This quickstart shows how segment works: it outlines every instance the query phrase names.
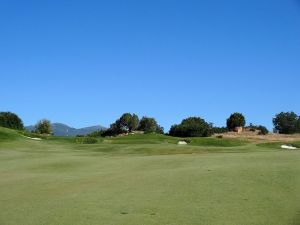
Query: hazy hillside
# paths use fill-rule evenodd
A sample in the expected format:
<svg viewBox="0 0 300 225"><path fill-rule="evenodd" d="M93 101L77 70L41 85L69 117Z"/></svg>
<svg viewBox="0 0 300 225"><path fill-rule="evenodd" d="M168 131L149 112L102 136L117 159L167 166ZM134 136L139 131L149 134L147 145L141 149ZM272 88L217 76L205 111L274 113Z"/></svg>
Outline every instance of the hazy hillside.
<svg viewBox="0 0 300 225"><path fill-rule="evenodd" d="M106 128L102 126L93 126L82 128L77 129L61 123L53 123L52 125L53 131L55 136L72 136L81 135L85 135L98 130L103 130ZM28 131L32 131L34 128L34 126L28 126L26 128Z"/></svg>

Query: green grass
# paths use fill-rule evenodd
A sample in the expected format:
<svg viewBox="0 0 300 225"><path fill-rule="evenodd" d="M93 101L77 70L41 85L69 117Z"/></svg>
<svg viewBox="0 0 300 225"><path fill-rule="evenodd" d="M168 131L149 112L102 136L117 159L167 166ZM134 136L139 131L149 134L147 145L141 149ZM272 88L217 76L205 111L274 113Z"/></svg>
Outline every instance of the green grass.
<svg viewBox="0 0 300 225"><path fill-rule="evenodd" d="M221 147L232 147L243 146L247 144L248 142L244 140L234 139L227 139L209 138L191 138L191 143L192 145L203 146Z"/></svg>
<svg viewBox="0 0 300 225"><path fill-rule="evenodd" d="M278 142L262 143L257 145L257 146L262 147L270 148L275 149L281 149L281 146L284 145L291 145L295 147L300 148L300 142L298 141L294 142Z"/></svg>
<svg viewBox="0 0 300 225"><path fill-rule="evenodd" d="M99 139L97 144L88 145L76 143L74 138L60 138L54 137L41 141L34 141L19 136L17 132L0 127L0 225L155 225L159 224L166 225L300 225L300 151L288 151L279 149L277 145L270 144L258 145L247 141L207 138L193 138L189 146L179 146L175 143L182 139L152 134L113 138Z"/></svg>
<svg viewBox="0 0 300 225"><path fill-rule="evenodd" d="M16 131L5 128L0 127L0 141L9 141L14 140L19 137L18 133Z"/></svg>

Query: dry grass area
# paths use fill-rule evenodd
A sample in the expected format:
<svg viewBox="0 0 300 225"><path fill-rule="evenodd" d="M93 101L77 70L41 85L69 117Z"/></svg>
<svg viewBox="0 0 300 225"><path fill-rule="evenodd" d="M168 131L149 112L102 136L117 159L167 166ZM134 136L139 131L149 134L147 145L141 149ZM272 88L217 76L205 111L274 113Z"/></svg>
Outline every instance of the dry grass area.
<svg viewBox="0 0 300 225"><path fill-rule="evenodd" d="M287 141L289 142L296 141L300 140L300 134L287 135L281 134L270 133L266 135L259 135L258 132L244 131L242 133L230 132L221 134L224 138L234 138L249 139L259 141ZM219 136L220 135L216 134L215 136Z"/></svg>

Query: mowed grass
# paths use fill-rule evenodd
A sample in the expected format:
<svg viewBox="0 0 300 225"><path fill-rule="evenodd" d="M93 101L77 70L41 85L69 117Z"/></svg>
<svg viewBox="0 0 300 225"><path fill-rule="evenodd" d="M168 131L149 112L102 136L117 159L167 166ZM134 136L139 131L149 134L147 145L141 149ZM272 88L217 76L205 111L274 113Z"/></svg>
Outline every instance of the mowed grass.
<svg viewBox="0 0 300 225"><path fill-rule="evenodd" d="M0 225L155 225L300 225L300 151L291 151L281 150L278 145L266 144L262 145L240 140L217 139L213 138L193 139L189 146L179 146L175 143L180 139L159 135L141 135L115 138L99 139L97 144L89 145L78 145L73 138L50 138L49 140L35 141L24 138L17 133L0 127Z"/></svg>

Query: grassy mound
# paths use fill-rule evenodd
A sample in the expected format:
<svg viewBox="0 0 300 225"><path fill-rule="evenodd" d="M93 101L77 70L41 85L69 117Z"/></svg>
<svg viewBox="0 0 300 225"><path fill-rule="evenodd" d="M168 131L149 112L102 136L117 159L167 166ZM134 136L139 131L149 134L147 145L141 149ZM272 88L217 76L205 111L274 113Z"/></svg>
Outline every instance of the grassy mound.
<svg viewBox="0 0 300 225"><path fill-rule="evenodd" d="M191 141L191 145L201 146L214 147L236 147L246 145L248 142L244 140L234 139L227 139L209 138L192 138Z"/></svg>
<svg viewBox="0 0 300 225"><path fill-rule="evenodd" d="M124 136L119 136L111 138L104 138L103 141L104 143L119 144L154 144L167 143L171 143L175 144L180 139L164 135L151 133L153 134L139 134Z"/></svg>
<svg viewBox="0 0 300 225"><path fill-rule="evenodd" d="M2 127L0 127L0 141L8 141L17 139L20 135L17 132L17 131Z"/></svg>
<svg viewBox="0 0 300 225"><path fill-rule="evenodd" d="M236 139L231 139L207 138L180 138L174 137L158 134L140 134L136 135L121 136L110 138L106 138L102 140L103 143L120 144L172 144L176 144L180 141L182 140L186 140L188 141L190 145L194 146L217 147L231 147L242 146L248 143L247 141Z"/></svg>

